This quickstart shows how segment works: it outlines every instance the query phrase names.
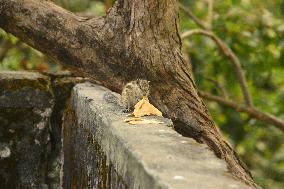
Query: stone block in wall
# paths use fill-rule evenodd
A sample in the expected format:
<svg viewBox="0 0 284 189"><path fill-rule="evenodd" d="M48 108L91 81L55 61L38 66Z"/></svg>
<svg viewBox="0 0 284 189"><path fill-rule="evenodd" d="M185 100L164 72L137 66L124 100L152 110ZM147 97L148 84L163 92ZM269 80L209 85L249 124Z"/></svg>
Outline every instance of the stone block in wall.
<svg viewBox="0 0 284 189"><path fill-rule="evenodd" d="M50 80L49 77L43 75L35 72L23 72L1 71L0 74L0 189L29 189L48 188L45 183L49 137L49 121L54 103Z"/></svg>

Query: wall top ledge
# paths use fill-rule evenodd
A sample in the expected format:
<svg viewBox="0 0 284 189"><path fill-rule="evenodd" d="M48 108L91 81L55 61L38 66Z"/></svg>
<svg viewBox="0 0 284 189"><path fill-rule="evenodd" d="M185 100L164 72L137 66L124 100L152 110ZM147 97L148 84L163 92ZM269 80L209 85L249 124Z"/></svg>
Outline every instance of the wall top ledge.
<svg viewBox="0 0 284 189"><path fill-rule="evenodd" d="M198 143L192 139L184 137L179 134L170 127L171 121L165 118L160 118L166 124L136 125L131 125L123 122L127 114L123 113L117 104L110 98L110 94L118 95L110 92L108 89L94 84L86 83L81 84L77 84L73 89L71 102L79 127L90 132L105 154L108 160L110 160L117 172L127 184L130 188L150 189L159 188L184 189L236 189L240 188L245 189L250 187L234 178L228 170L225 161L218 159L206 145Z"/></svg>

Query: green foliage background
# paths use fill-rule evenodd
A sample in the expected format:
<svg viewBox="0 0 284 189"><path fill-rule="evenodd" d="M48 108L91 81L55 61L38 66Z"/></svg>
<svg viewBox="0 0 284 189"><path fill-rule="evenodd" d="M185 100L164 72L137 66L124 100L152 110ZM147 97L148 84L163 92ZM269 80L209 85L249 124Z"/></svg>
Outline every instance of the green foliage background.
<svg viewBox="0 0 284 189"><path fill-rule="evenodd" d="M212 31L229 45L239 58L245 71L249 86L255 106L284 120L284 0L215 0L212 22ZM250 169L256 181L265 188L278 189L284 188L284 132L271 125L263 123L244 114L221 106L214 102L206 102L214 119L230 142L241 156ZM221 92L203 76L212 78L222 84L229 93L229 97L242 104L242 94L232 64L221 54L213 41L203 36L195 35L183 41L184 53L189 55L192 63L196 81L199 88L219 96ZM37 51L29 47L10 34L0 30L0 70L37 70L41 71L48 70L59 70L63 68ZM55 0L56 3L78 14L85 15L104 15L109 6L113 3L113 0L98 1L84 0ZM208 11L208 0L181 0L180 2L190 8L199 19L206 20ZM181 33L198 27L182 10L180 14L181 26ZM1 60L1 53L4 49L8 49L4 56Z"/></svg>
<svg viewBox="0 0 284 189"><path fill-rule="evenodd" d="M284 120L284 5L284 0L273 0L269 1L259 0L216 0L214 3L214 12L212 28L213 32L228 44L239 58L245 71L255 106L265 112L271 113ZM271 125L265 124L249 117L245 114L237 112L221 106L213 102L206 102L215 120L245 162L249 167L254 177L259 184L266 188L284 188L284 132ZM220 91L216 90L216 87L206 80L204 76L212 78L222 84L227 90L231 98L238 102L243 102L241 93L233 67L229 60L222 56L215 44L211 39L195 35L183 42L185 50L190 55L198 87L215 95L220 95ZM181 1L188 7L202 20L206 20L207 12L207 5L206 1ZM185 14L181 13L181 25L182 31L198 28Z"/></svg>

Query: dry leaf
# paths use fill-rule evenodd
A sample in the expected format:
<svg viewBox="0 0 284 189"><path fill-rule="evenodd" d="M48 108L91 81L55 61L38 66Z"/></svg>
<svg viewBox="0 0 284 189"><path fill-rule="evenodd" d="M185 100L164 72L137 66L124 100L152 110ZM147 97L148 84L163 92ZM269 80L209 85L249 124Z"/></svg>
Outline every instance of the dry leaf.
<svg viewBox="0 0 284 189"><path fill-rule="evenodd" d="M129 118L128 118L123 121L133 125L144 124L159 124L163 123L163 122L153 119L145 119L135 117Z"/></svg>
<svg viewBox="0 0 284 189"><path fill-rule="evenodd" d="M133 113L135 117L141 117L147 115L153 115L162 116L162 113L156 108L151 104L150 104L148 99L147 97L143 97L143 99L138 102L135 106L134 112Z"/></svg>
<svg viewBox="0 0 284 189"><path fill-rule="evenodd" d="M124 118L124 122L136 121L140 121L144 119L141 118L133 117L125 119Z"/></svg>

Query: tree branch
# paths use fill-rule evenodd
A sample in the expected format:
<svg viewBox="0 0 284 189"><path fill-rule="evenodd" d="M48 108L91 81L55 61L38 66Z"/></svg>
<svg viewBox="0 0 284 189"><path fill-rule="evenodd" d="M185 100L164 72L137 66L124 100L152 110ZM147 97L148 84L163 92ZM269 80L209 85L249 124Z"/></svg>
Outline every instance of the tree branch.
<svg viewBox="0 0 284 189"><path fill-rule="evenodd" d="M213 14L214 4L214 0L207 0L208 6L208 10L207 17L206 21L208 30L212 30Z"/></svg>
<svg viewBox="0 0 284 189"><path fill-rule="evenodd" d="M241 67L241 64L238 58L234 53L220 38L216 36L213 32L199 29L194 29L183 33L181 36L182 39L189 37L196 34L203 35L210 38L216 43L220 50L223 54L224 55L230 59L234 66L242 91L246 104L249 107L253 107L253 103L249 91L244 73Z"/></svg>
<svg viewBox="0 0 284 189"><path fill-rule="evenodd" d="M225 88L223 87L225 86L223 86L217 81L211 78L207 77L204 78L209 81L215 85L221 92L224 98L227 99L229 98L229 96Z"/></svg>
<svg viewBox="0 0 284 189"><path fill-rule="evenodd" d="M222 105L233 109L238 112L242 112L246 113L251 117L255 118L260 121L265 122L265 123L274 125L283 131L284 131L284 121L279 119L271 114L265 113L253 107L250 107L242 106L233 101L229 99L225 99L222 97L218 96L199 90L199 95L202 97L211 101L214 101Z"/></svg>
<svg viewBox="0 0 284 189"><path fill-rule="evenodd" d="M218 37L212 32L203 30L196 29L185 32L181 35L182 39L190 36L198 34L206 36L211 38L217 45L223 54L229 58L234 65L242 90L244 97L246 101L246 106L240 106L233 101L228 99L225 99L221 97L212 95L208 93L204 92L199 92L200 96L210 100L213 100L221 104L231 108L237 111L244 112L248 113L250 116L255 118L266 123L275 125L277 127L282 130L284 130L284 122L276 117L270 114L263 112L259 110L253 106L250 94L248 90L247 82L243 73L240 63L239 59L237 57L227 45Z"/></svg>
<svg viewBox="0 0 284 189"><path fill-rule="evenodd" d="M206 24L197 17L195 15L191 10L180 3L179 4L180 9L184 11L196 24L197 25L201 28L206 30L210 28L207 28Z"/></svg>

